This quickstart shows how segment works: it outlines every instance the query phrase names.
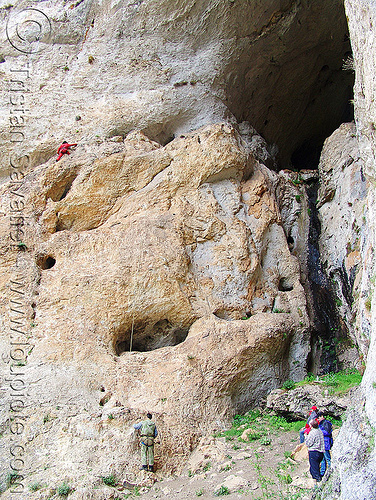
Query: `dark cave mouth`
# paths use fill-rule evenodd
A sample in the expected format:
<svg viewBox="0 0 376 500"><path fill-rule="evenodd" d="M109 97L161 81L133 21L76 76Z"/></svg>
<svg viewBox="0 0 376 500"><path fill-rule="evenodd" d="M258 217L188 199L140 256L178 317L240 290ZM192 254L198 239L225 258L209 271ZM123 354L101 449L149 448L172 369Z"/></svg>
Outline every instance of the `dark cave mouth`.
<svg viewBox="0 0 376 500"><path fill-rule="evenodd" d="M127 352L149 352L164 347L171 346L175 346L183 342L187 338L189 327L174 326L166 319L164 319L152 324L137 322L132 326L118 331L113 342L113 350L117 356Z"/></svg>
<svg viewBox="0 0 376 500"><path fill-rule="evenodd" d="M299 6L288 29L281 33L278 22L265 38L261 37L251 44L240 41L236 53L225 69L222 77L216 84L225 91L225 102L231 112L239 123L246 121L270 144L276 144L279 150L278 159L279 168L292 168L296 170L317 168L324 141L343 123L354 120L353 99L354 71L345 64L351 57L351 48L346 17L342 0L336 0L330 3L320 0L313 5ZM281 24L284 18L281 12Z"/></svg>

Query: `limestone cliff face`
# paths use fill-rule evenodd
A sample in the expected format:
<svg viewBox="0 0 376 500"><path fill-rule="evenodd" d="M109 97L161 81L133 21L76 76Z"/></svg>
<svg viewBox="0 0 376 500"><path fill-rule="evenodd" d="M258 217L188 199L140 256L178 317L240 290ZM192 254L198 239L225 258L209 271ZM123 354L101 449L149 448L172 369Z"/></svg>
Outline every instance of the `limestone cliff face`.
<svg viewBox="0 0 376 500"><path fill-rule="evenodd" d="M300 166L313 164L320 145L347 117L353 77L340 69L350 49L342 0L307 2L269 0L265 2L143 0L118 2L49 2L31 9L23 0L0 8L0 15L7 29L1 33L0 76L9 97L0 119L2 185L1 190L1 371L2 382L1 439L9 453L0 455L3 482L11 462L21 475L43 483L48 468L51 488L66 480L76 482L72 499L105 498L97 477L137 470L138 448L128 428L147 411L153 411L161 434L156 465L166 473L179 471L201 436L223 427L234 413L246 410L288 378L299 380L306 374L314 318L309 279L309 202L305 185L317 180L317 172L287 170L291 158ZM341 323L363 355L366 371L354 412L355 430L347 423L334 451L333 498L373 498L375 449L366 447L375 426L375 309L373 296L375 221L374 190L374 70L373 4L346 0L356 72L355 97L356 125L344 124L327 140L320 161L319 209L322 226L320 245L327 276L332 279ZM56 147L65 139L79 145L56 164ZM24 491L24 498L38 498L38 494Z"/></svg>
<svg viewBox="0 0 376 500"><path fill-rule="evenodd" d="M159 467L169 472L180 468L200 436L224 425L235 412L243 412L288 378L301 379L306 374L306 361L309 351L309 321L298 259L290 250L277 200L278 190L295 192L294 173L276 174L260 162L253 147L256 138L248 126L244 137L227 122L203 128L176 139L162 147L138 131L100 144L82 144L56 164L55 157L30 171L17 186L9 182L2 186L3 209L13 204L15 194L23 203L22 242L4 252L2 263L3 291L9 294L7 329L15 340L24 341L21 327L27 329L33 346L19 364L8 358L6 369L17 374L21 366L29 387L30 406L44 409L30 416L24 431L34 444L28 447L28 473L35 471L35 465L52 461L56 466L56 482L62 469L59 464L71 460L66 448L88 465L96 448L103 457L109 445L113 451L105 466L120 475L127 469L135 469L139 457L127 433L131 423L149 409L154 414L162 433ZM38 459L36 453L43 443L43 419L53 422L44 429L58 436ZM81 431L93 437L83 447ZM26 316L15 316L18 307L25 310ZM2 347L7 352L7 336L2 337ZM27 278L24 290L17 289L18 284ZM2 231L5 240L8 226L4 220ZM17 295L18 290L29 299L23 302ZM48 380L47 391L37 381ZM8 412L5 406L2 420L5 426ZM104 464L92 468L98 476Z"/></svg>
<svg viewBox="0 0 376 500"><path fill-rule="evenodd" d="M376 55L374 26L376 19L375 8L373 2L359 2L355 0L346 0L345 5L349 23L356 78L354 91L356 131L344 128L329 140L336 145L331 151L332 172L324 172L323 200L341 169L341 177L328 201L327 208L323 205L320 211L325 222L326 239L322 241L329 268L336 269L342 268L344 276L336 282L341 284L341 294L344 298L342 306L344 311L349 310L346 298L346 281L349 286L353 317L351 323L353 327L353 335L363 353L366 367L362 383L333 451L334 469L330 482L324 489L321 498L336 499L363 499L376 497L375 453L374 436L376 425L375 407L376 401L375 380L376 364L375 299L374 295L375 259L374 254L376 229L375 224L375 161L376 155L374 129L376 108L374 104ZM340 215L342 230L340 234L337 229L330 231L329 206Z"/></svg>
<svg viewBox="0 0 376 500"><path fill-rule="evenodd" d="M79 142L124 135L135 129L144 129L149 137L164 143L172 137L224 119L248 120L269 141L277 144L284 162L314 134L322 141L340 123L343 112L342 101L351 98L352 75L343 84L342 60L350 50L342 0L306 2L271 0L257 3L207 0L171 2L167 0L81 1L74 2L56 1L43 4L43 10L22 11L30 6L25 0L19 0L0 9L1 23L8 28L0 33L0 77L4 90L11 93L11 110L4 101L1 116L1 172L6 176L10 140L18 141L18 152L28 153L30 167L46 162L62 140ZM296 105L289 105L292 97Z"/></svg>

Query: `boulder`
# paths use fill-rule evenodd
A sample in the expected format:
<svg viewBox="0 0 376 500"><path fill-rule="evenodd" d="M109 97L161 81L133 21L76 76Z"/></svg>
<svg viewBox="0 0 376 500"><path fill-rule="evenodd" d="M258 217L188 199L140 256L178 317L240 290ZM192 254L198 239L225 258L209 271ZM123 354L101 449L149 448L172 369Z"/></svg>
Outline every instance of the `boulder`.
<svg viewBox="0 0 376 500"><path fill-rule="evenodd" d="M309 410L313 405L317 406L319 410L324 412L328 417L341 418L344 414L351 401L351 393L341 397L326 395L326 392L320 384L308 384L289 390L277 389L272 391L267 397L267 408L274 411L279 414L290 419L300 420L306 418Z"/></svg>

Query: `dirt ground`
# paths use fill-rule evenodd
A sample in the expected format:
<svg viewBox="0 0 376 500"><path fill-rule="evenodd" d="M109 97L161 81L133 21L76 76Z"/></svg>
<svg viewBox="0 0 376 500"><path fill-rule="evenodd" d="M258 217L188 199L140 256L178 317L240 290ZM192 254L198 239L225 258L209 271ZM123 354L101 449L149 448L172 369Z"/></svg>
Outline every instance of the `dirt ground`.
<svg viewBox="0 0 376 500"><path fill-rule="evenodd" d="M249 442L240 442L237 437L227 441L224 437L216 438L209 437L190 462L181 476L163 479L158 472L154 474L141 472L137 479L138 485L144 478L144 484L151 480L157 480L151 488L144 487L128 488L122 489L118 498L132 498L140 495L144 500L166 498L181 500L199 498L206 500L224 496L229 499L241 499L254 500L258 499L311 500L313 484L309 474L308 458L304 458L298 461L290 459L290 454L299 443L299 436L297 432L280 430L271 430L268 439L260 439Z"/></svg>

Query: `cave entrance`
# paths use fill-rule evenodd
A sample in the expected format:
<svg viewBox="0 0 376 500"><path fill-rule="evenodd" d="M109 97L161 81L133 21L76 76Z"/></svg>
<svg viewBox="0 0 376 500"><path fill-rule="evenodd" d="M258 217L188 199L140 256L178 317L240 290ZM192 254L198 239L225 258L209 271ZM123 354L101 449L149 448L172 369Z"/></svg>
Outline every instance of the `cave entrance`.
<svg viewBox="0 0 376 500"><path fill-rule="evenodd" d="M278 160L280 168L317 168L319 157L324 140L342 123L353 120L353 96L354 72L344 64L351 56L351 48L343 0L318 0L314 2L271 2L270 13L265 6L265 25L256 32L247 32L245 27L239 29L237 46L226 66L222 81L218 83L225 96L225 102L238 121L248 121L270 144L275 143L279 150ZM252 20L252 2L244 14Z"/></svg>
<svg viewBox="0 0 376 500"><path fill-rule="evenodd" d="M123 353L132 351L145 352L152 351L159 348L169 346L174 346L183 342L186 338L188 334L188 327L178 327L171 324L166 318L151 325L144 323L136 323L131 327L119 332L114 341L114 348L115 354L119 356Z"/></svg>

